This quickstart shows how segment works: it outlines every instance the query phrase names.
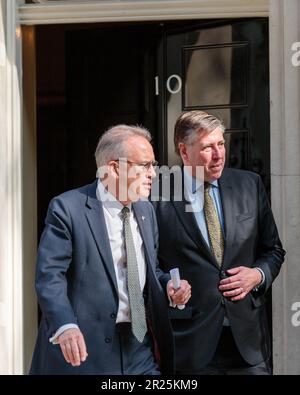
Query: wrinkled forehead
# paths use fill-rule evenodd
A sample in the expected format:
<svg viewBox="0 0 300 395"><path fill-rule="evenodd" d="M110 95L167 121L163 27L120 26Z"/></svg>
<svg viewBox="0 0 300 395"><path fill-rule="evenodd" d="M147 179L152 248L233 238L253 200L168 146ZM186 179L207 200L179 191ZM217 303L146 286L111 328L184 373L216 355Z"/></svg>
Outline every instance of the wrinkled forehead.
<svg viewBox="0 0 300 395"><path fill-rule="evenodd" d="M124 147L128 158L141 161L149 161L153 159L154 155L152 146L149 141L145 138L141 136L132 136L127 139L124 143Z"/></svg>
<svg viewBox="0 0 300 395"><path fill-rule="evenodd" d="M203 129L196 132L194 142L201 142L206 140L211 141L224 141L224 131L222 128L218 127L217 128L210 130L205 130Z"/></svg>

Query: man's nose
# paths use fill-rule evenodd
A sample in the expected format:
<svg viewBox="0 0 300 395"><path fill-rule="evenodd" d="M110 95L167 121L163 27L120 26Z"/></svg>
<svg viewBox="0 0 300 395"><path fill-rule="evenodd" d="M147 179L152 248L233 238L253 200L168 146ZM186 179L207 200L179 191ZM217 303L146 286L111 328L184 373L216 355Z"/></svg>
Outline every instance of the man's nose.
<svg viewBox="0 0 300 395"><path fill-rule="evenodd" d="M155 177L156 176L156 172L154 166L151 164L149 168L147 170L147 177L151 178L151 179Z"/></svg>
<svg viewBox="0 0 300 395"><path fill-rule="evenodd" d="M213 153L213 157L214 159L218 159L222 157L222 155L221 148L217 146L215 148L214 146Z"/></svg>
<svg viewBox="0 0 300 395"><path fill-rule="evenodd" d="M150 168L150 172L151 178L152 178L156 177L156 173L155 169L153 165L151 165Z"/></svg>

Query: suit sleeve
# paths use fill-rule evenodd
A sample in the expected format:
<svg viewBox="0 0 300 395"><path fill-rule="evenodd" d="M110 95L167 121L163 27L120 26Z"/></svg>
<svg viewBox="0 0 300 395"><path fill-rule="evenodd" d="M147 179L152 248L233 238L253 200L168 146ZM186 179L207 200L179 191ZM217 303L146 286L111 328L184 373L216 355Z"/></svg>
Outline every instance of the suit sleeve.
<svg viewBox="0 0 300 395"><path fill-rule="evenodd" d="M70 216L62 198L56 198L50 203L45 223L45 228L42 235L38 252L36 275L36 289L41 309L45 316L48 325L49 335L55 333L58 328L68 323L77 323L73 310L68 297L68 290L67 273L72 260L72 229Z"/></svg>
<svg viewBox="0 0 300 395"><path fill-rule="evenodd" d="M258 224L257 259L253 267L258 267L263 270L265 277L265 283L261 290L264 292L270 287L277 276L284 260L285 252L282 247L273 215L269 204L267 195L260 177L258 179Z"/></svg>

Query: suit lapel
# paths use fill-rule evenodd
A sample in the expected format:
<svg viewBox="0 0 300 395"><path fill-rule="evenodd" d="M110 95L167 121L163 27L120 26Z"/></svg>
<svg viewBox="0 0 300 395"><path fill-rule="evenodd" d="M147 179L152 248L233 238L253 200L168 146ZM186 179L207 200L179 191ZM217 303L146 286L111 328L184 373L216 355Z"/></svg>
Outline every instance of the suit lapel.
<svg viewBox="0 0 300 395"><path fill-rule="evenodd" d="M176 201L172 200L172 204L173 204L177 214L186 232L189 236L199 248L206 256L208 260L218 267L218 265L213 256L210 249L204 239L196 221L195 217L193 212L186 212L186 206L190 204L184 199L180 201Z"/></svg>
<svg viewBox="0 0 300 395"><path fill-rule="evenodd" d="M225 231L225 245L223 263L225 267L229 257L229 253L232 245L235 228L235 223L233 215L232 207L232 203L233 195L232 186L229 179L227 170L224 168L223 174L219 181L221 199L224 219Z"/></svg>
<svg viewBox="0 0 300 395"><path fill-rule="evenodd" d="M175 184L176 180L172 174L170 181L171 191L172 189L171 198L171 202L174 206L176 212L186 232L198 247L206 256L208 260L218 266L211 252L211 251L202 235L197 223L194 213L191 211L187 211L187 207L190 207L190 203L185 199L185 190L184 183L185 181L183 167L181 174L182 178L182 194L180 199L175 200Z"/></svg>
<svg viewBox="0 0 300 395"><path fill-rule="evenodd" d="M86 211L86 215L89 225L92 234L98 248L98 250L108 274L108 278L109 277L113 285L114 290L118 295L118 289L113 260L106 225L103 210L102 203L98 200L96 195L97 181L91 185L88 191L88 193L86 204L87 209Z"/></svg>

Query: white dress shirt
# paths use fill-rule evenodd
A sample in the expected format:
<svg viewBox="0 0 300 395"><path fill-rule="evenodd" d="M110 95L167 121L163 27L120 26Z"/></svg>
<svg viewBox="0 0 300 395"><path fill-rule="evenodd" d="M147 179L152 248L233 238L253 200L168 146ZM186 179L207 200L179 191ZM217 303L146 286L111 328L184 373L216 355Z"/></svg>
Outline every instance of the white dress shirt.
<svg viewBox="0 0 300 395"><path fill-rule="evenodd" d="M125 242L123 231L123 222L121 218L121 211L124 206L111 194L105 189L105 188L99 180L97 190L97 198L102 201L103 210L108 234L114 265L118 288L119 298L119 307L116 322L127 322L131 321L126 277L127 273ZM146 267L143 242L139 230L138 224L131 210L130 217L130 225L133 238L137 258L139 277L142 292L144 288L146 277ZM127 205L130 210L132 205Z"/></svg>
<svg viewBox="0 0 300 395"><path fill-rule="evenodd" d="M119 304L116 321L117 323L122 322L130 322L131 320L128 294L126 277L127 273L125 242L123 231L123 222L121 218L121 211L124 206L111 194L107 191L101 181L99 180L96 192L98 200L102 202L103 211L112 255L117 282L119 298ZM139 277L142 292L144 288L146 279L146 266L143 242L139 230L138 224L132 210L130 216L130 225L133 238L137 258ZM79 327L73 323L69 323L59 328L54 335L49 340L52 344L57 344L57 339L59 335L68 329ZM131 209L131 203L127 206Z"/></svg>

